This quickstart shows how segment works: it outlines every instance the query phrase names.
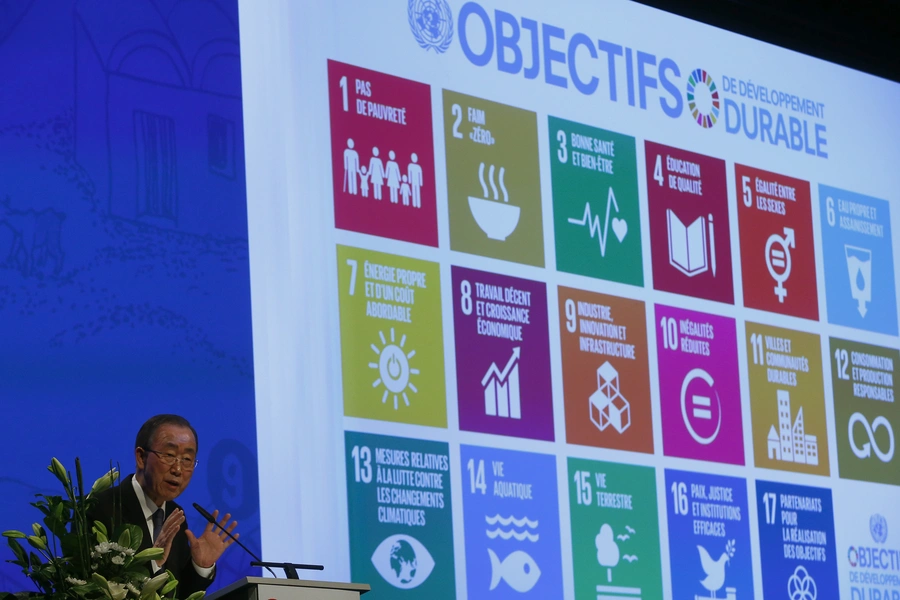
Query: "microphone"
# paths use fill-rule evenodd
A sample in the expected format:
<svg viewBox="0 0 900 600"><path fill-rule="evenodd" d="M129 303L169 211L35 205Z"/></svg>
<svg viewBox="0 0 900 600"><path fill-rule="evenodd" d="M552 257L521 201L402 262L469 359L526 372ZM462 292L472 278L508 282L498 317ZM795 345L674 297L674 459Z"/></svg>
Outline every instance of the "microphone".
<svg viewBox="0 0 900 600"><path fill-rule="evenodd" d="M210 513L197 503L192 503L193 507L201 514L205 520L222 530L230 539L236 543L258 563L263 561L251 551L226 529L218 523L211 513ZM278 577L268 566L264 567L276 578Z"/></svg>

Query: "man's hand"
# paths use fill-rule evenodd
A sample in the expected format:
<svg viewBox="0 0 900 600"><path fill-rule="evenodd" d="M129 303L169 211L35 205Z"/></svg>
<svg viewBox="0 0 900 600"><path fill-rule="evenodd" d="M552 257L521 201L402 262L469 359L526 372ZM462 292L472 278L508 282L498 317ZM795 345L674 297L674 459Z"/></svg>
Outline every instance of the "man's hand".
<svg viewBox="0 0 900 600"><path fill-rule="evenodd" d="M163 557L156 562L160 568L164 565L168 557L174 537L178 532L185 519L184 512L180 509L175 509L169 516L164 523L153 545L156 548L163 548L164 552Z"/></svg>
<svg viewBox="0 0 900 600"><path fill-rule="evenodd" d="M190 543L192 561L201 568L209 568L213 566L227 547L234 542L218 526L213 531L213 524L208 522L202 534L198 539L190 530L186 530L186 534ZM227 513L218 524L230 533L237 527L237 521L229 522L231 515ZM214 519L218 518L219 511L217 510L212 513ZM241 534L234 534L235 539Z"/></svg>

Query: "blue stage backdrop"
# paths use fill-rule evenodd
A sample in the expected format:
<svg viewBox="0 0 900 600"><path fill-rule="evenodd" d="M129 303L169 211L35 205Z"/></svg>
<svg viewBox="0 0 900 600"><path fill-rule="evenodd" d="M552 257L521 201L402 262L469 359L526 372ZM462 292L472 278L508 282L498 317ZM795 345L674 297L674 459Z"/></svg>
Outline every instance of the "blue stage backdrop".
<svg viewBox="0 0 900 600"><path fill-rule="evenodd" d="M153 413L174 412L188 417L199 432L200 465L181 500L195 533L204 525L189 503L230 511L239 521L242 540L259 552L260 534L238 16L237 0L5 0L0 3L0 416L4 442L0 464L0 530L29 528L40 514L28 505L36 492L58 493L58 485L45 468L53 455L71 467L78 455L90 481L118 462L124 474L134 471L133 444L138 426ZM253 572L240 548L230 548L218 566L218 585ZM12 557L5 545L0 548L0 590L32 589L27 580L4 560Z"/></svg>

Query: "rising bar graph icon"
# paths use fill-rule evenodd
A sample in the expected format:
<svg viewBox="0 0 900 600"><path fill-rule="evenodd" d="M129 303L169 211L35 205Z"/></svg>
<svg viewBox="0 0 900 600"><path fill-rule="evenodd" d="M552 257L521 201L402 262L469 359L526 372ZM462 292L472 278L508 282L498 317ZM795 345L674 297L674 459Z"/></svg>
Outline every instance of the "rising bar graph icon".
<svg viewBox="0 0 900 600"><path fill-rule="evenodd" d="M484 389L485 415L517 419L521 419L521 408L518 365L520 354L520 347L515 347L506 365L501 372L496 363L492 363L481 382Z"/></svg>

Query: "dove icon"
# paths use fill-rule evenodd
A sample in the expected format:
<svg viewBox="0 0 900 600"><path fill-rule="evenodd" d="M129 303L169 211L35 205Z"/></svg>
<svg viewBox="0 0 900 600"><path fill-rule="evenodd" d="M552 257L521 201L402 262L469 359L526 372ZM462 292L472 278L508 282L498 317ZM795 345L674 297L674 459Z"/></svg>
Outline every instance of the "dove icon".
<svg viewBox="0 0 900 600"><path fill-rule="evenodd" d="M726 551L722 553L717 560L713 560L709 553L703 546L697 545L703 571L707 575L706 578L700 581L701 585L710 592L710 598L716 598L715 593L722 588L725 582L725 569L726 563L730 563L730 559L734 554L734 540L730 540L726 545Z"/></svg>

